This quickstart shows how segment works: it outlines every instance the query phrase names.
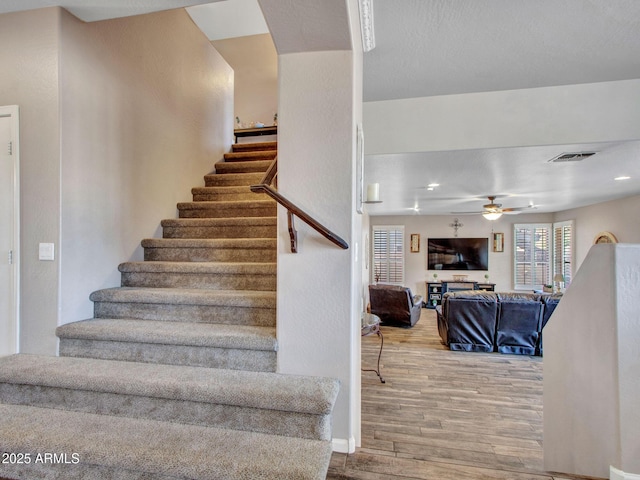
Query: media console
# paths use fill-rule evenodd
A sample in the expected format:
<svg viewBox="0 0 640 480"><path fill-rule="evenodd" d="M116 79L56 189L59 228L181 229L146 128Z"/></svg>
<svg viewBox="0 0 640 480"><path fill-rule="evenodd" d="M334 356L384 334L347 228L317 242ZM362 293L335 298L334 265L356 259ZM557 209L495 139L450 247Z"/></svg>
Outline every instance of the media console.
<svg viewBox="0 0 640 480"><path fill-rule="evenodd" d="M443 296L446 292L464 291L471 290L476 290L495 291L495 284L491 283L468 281L452 281L430 282L426 282L426 293L424 301L425 307L433 309L441 303Z"/></svg>

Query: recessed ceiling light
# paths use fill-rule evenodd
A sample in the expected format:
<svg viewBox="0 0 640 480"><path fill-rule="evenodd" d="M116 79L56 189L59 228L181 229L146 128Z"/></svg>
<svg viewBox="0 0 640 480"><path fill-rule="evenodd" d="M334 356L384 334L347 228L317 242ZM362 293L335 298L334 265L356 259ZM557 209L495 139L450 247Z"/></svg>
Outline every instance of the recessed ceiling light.
<svg viewBox="0 0 640 480"><path fill-rule="evenodd" d="M432 189L441 185L438 183L431 183L427 185L428 187Z"/></svg>
<svg viewBox="0 0 640 480"><path fill-rule="evenodd" d="M631 178L630 176L620 176L613 179L617 181L627 180Z"/></svg>

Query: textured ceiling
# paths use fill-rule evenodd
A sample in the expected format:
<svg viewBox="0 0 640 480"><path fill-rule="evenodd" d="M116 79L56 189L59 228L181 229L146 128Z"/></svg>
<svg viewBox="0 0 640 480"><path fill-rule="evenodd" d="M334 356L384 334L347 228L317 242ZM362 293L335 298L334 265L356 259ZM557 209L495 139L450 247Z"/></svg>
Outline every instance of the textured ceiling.
<svg viewBox="0 0 640 480"><path fill-rule="evenodd" d="M374 0L376 48L364 56L364 100L369 101L487 91L504 90L640 78L640 0Z"/></svg>

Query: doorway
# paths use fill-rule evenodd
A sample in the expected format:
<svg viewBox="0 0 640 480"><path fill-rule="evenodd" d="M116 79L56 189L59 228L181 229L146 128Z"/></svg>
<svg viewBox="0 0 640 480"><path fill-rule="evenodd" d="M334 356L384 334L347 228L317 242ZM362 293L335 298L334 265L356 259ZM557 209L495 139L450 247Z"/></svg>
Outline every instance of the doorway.
<svg viewBox="0 0 640 480"><path fill-rule="evenodd" d="M19 352L19 216L19 159L18 150L19 130L19 111L17 106L0 107L0 356L12 354Z"/></svg>

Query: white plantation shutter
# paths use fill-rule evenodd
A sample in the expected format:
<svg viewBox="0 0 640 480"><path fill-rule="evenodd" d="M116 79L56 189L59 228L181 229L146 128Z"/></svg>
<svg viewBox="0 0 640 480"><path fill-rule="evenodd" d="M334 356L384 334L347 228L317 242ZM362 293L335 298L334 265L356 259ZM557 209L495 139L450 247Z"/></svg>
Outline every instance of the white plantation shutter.
<svg viewBox="0 0 640 480"><path fill-rule="evenodd" d="M544 284L551 284L551 224L514 224L514 288L525 290L541 289Z"/></svg>
<svg viewBox="0 0 640 480"><path fill-rule="evenodd" d="M573 221L554 223L553 229L554 231L553 245L554 259L554 276L559 273L563 275L565 287L569 285L572 279L573 253Z"/></svg>
<svg viewBox="0 0 640 480"><path fill-rule="evenodd" d="M372 273L373 275L372 281L376 282L403 285L404 281L404 226L373 226L373 259L372 263L373 267Z"/></svg>

